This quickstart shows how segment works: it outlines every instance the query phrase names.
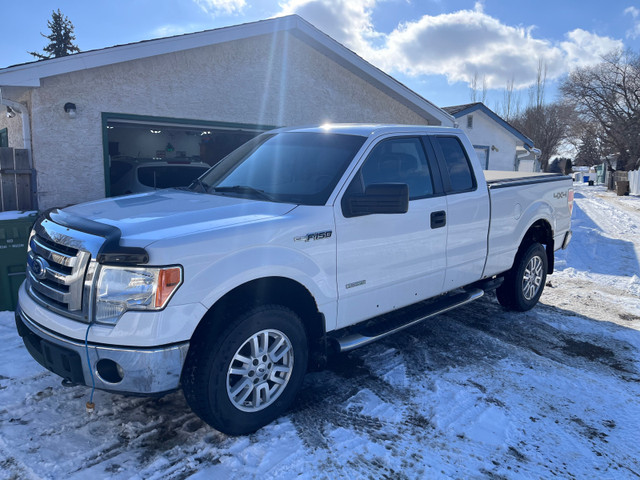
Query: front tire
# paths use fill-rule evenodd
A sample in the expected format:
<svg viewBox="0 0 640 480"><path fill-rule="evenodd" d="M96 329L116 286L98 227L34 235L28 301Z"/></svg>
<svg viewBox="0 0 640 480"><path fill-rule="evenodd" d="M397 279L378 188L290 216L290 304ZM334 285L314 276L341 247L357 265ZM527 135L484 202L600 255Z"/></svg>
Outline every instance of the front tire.
<svg viewBox="0 0 640 480"><path fill-rule="evenodd" d="M548 264L545 247L538 243L533 243L517 254L513 267L505 276L504 282L496 291L498 300L505 308L516 311L528 311L537 304L545 286Z"/></svg>
<svg viewBox="0 0 640 480"><path fill-rule="evenodd" d="M254 307L242 314L221 333L215 335L213 329L205 328L192 342L185 364L182 381L185 398L193 410L206 422L223 433L234 435L252 433L284 413L293 401L301 385L307 367L308 351L306 334L300 318L288 308L276 305Z"/></svg>

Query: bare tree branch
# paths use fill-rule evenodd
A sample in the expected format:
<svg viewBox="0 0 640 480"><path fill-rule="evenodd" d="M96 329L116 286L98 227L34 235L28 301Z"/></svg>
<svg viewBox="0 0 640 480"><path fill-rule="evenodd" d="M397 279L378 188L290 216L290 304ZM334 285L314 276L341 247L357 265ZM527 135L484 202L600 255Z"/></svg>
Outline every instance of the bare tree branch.
<svg viewBox="0 0 640 480"><path fill-rule="evenodd" d="M580 143L591 152L597 151L592 147L594 142L600 145L600 153L617 156L619 169L627 169L640 166L640 55L630 51L620 51L607 54L599 65L580 68L571 73L561 86L561 91L565 100L574 104L578 120L584 124L589 124L590 128L583 131L584 136L597 131L601 138L593 141L585 136L580 137Z"/></svg>

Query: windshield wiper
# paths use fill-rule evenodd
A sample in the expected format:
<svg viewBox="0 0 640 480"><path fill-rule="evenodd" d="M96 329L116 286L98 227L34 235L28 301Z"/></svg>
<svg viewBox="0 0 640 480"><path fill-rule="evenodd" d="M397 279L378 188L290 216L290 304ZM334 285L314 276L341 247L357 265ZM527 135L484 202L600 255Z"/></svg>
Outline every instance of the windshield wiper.
<svg viewBox="0 0 640 480"><path fill-rule="evenodd" d="M203 193L209 193L208 190L210 186L204 183L200 178L196 178L192 184L193 186L194 182L196 184L202 189Z"/></svg>
<svg viewBox="0 0 640 480"><path fill-rule="evenodd" d="M275 201L273 197L262 190L250 186L236 185L234 186L228 186L214 187L212 192L221 193L227 193L252 194L262 199L270 201Z"/></svg>

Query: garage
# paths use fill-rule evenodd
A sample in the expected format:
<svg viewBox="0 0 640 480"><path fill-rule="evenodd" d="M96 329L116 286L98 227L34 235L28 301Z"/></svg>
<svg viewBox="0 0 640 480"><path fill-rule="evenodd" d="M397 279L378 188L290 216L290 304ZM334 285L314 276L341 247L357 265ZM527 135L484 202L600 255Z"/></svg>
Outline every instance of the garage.
<svg viewBox="0 0 640 480"><path fill-rule="evenodd" d="M233 150L268 128L248 125L222 125L206 121L167 119L130 115L111 115L106 117L105 127L106 135L105 177L108 181L105 190L107 196L146 192L154 189L187 186L195 179Z"/></svg>
<svg viewBox="0 0 640 480"><path fill-rule="evenodd" d="M181 183L186 182L239 145L263 131L278 127L334 123L391 123L454 126L453 117L369 63L297 15L105 48L0 69L0 104L12 114L0 117L0 131L9 148L25 150L35 174L37 207L43 209L90 201L139 189L160 188L179 178ZM144 173L131 173L144 166Z"/></svg>

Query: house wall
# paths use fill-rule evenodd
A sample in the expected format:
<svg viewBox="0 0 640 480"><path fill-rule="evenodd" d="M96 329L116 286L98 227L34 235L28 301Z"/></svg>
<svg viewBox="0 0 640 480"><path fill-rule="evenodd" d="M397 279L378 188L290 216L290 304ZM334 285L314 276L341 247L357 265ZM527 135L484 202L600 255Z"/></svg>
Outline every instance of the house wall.
<svg viewBox="0 0 640 480"><path fill-rule="evenodd" d="M426 120L414 112L288 33L279 33L106 66L42 79L42 87L33 89L32 100L33 159L38 173L38 193L41 208L66 205L104 197L103 146L101 114L105 112L238 123L275 125L279 126L313 124L328 122L356 122L426 124ZM70 119L62 108L67 101L77 105L77 118Z"/></svg>
<svg viewBox="0 0 640 480"><path fill-rule="evenodd" d="M6 105L0 105L0 130L7 128L8 138L8 146L12 148L24 148L24 142L22 120L23 118L21 114L17 114L12 118L8 118L6 115ZM6 96L3 88L3 95L13 101L27 105L29 105L29 93L26 92L18 96Z"/></svg>
<svg viewBox="0 0 640 480"><path fill-rule="evenodd" d="M489 146L489 170L502 170L513 171L515 167L516 148L519 143L515 137L483 112L477 110L469 114L457 118L460 128L464 130L474 146ZM473 115L473 128L468 128L467 116ZM490 148L493 146L497 147L497 151Z"/></svg>

